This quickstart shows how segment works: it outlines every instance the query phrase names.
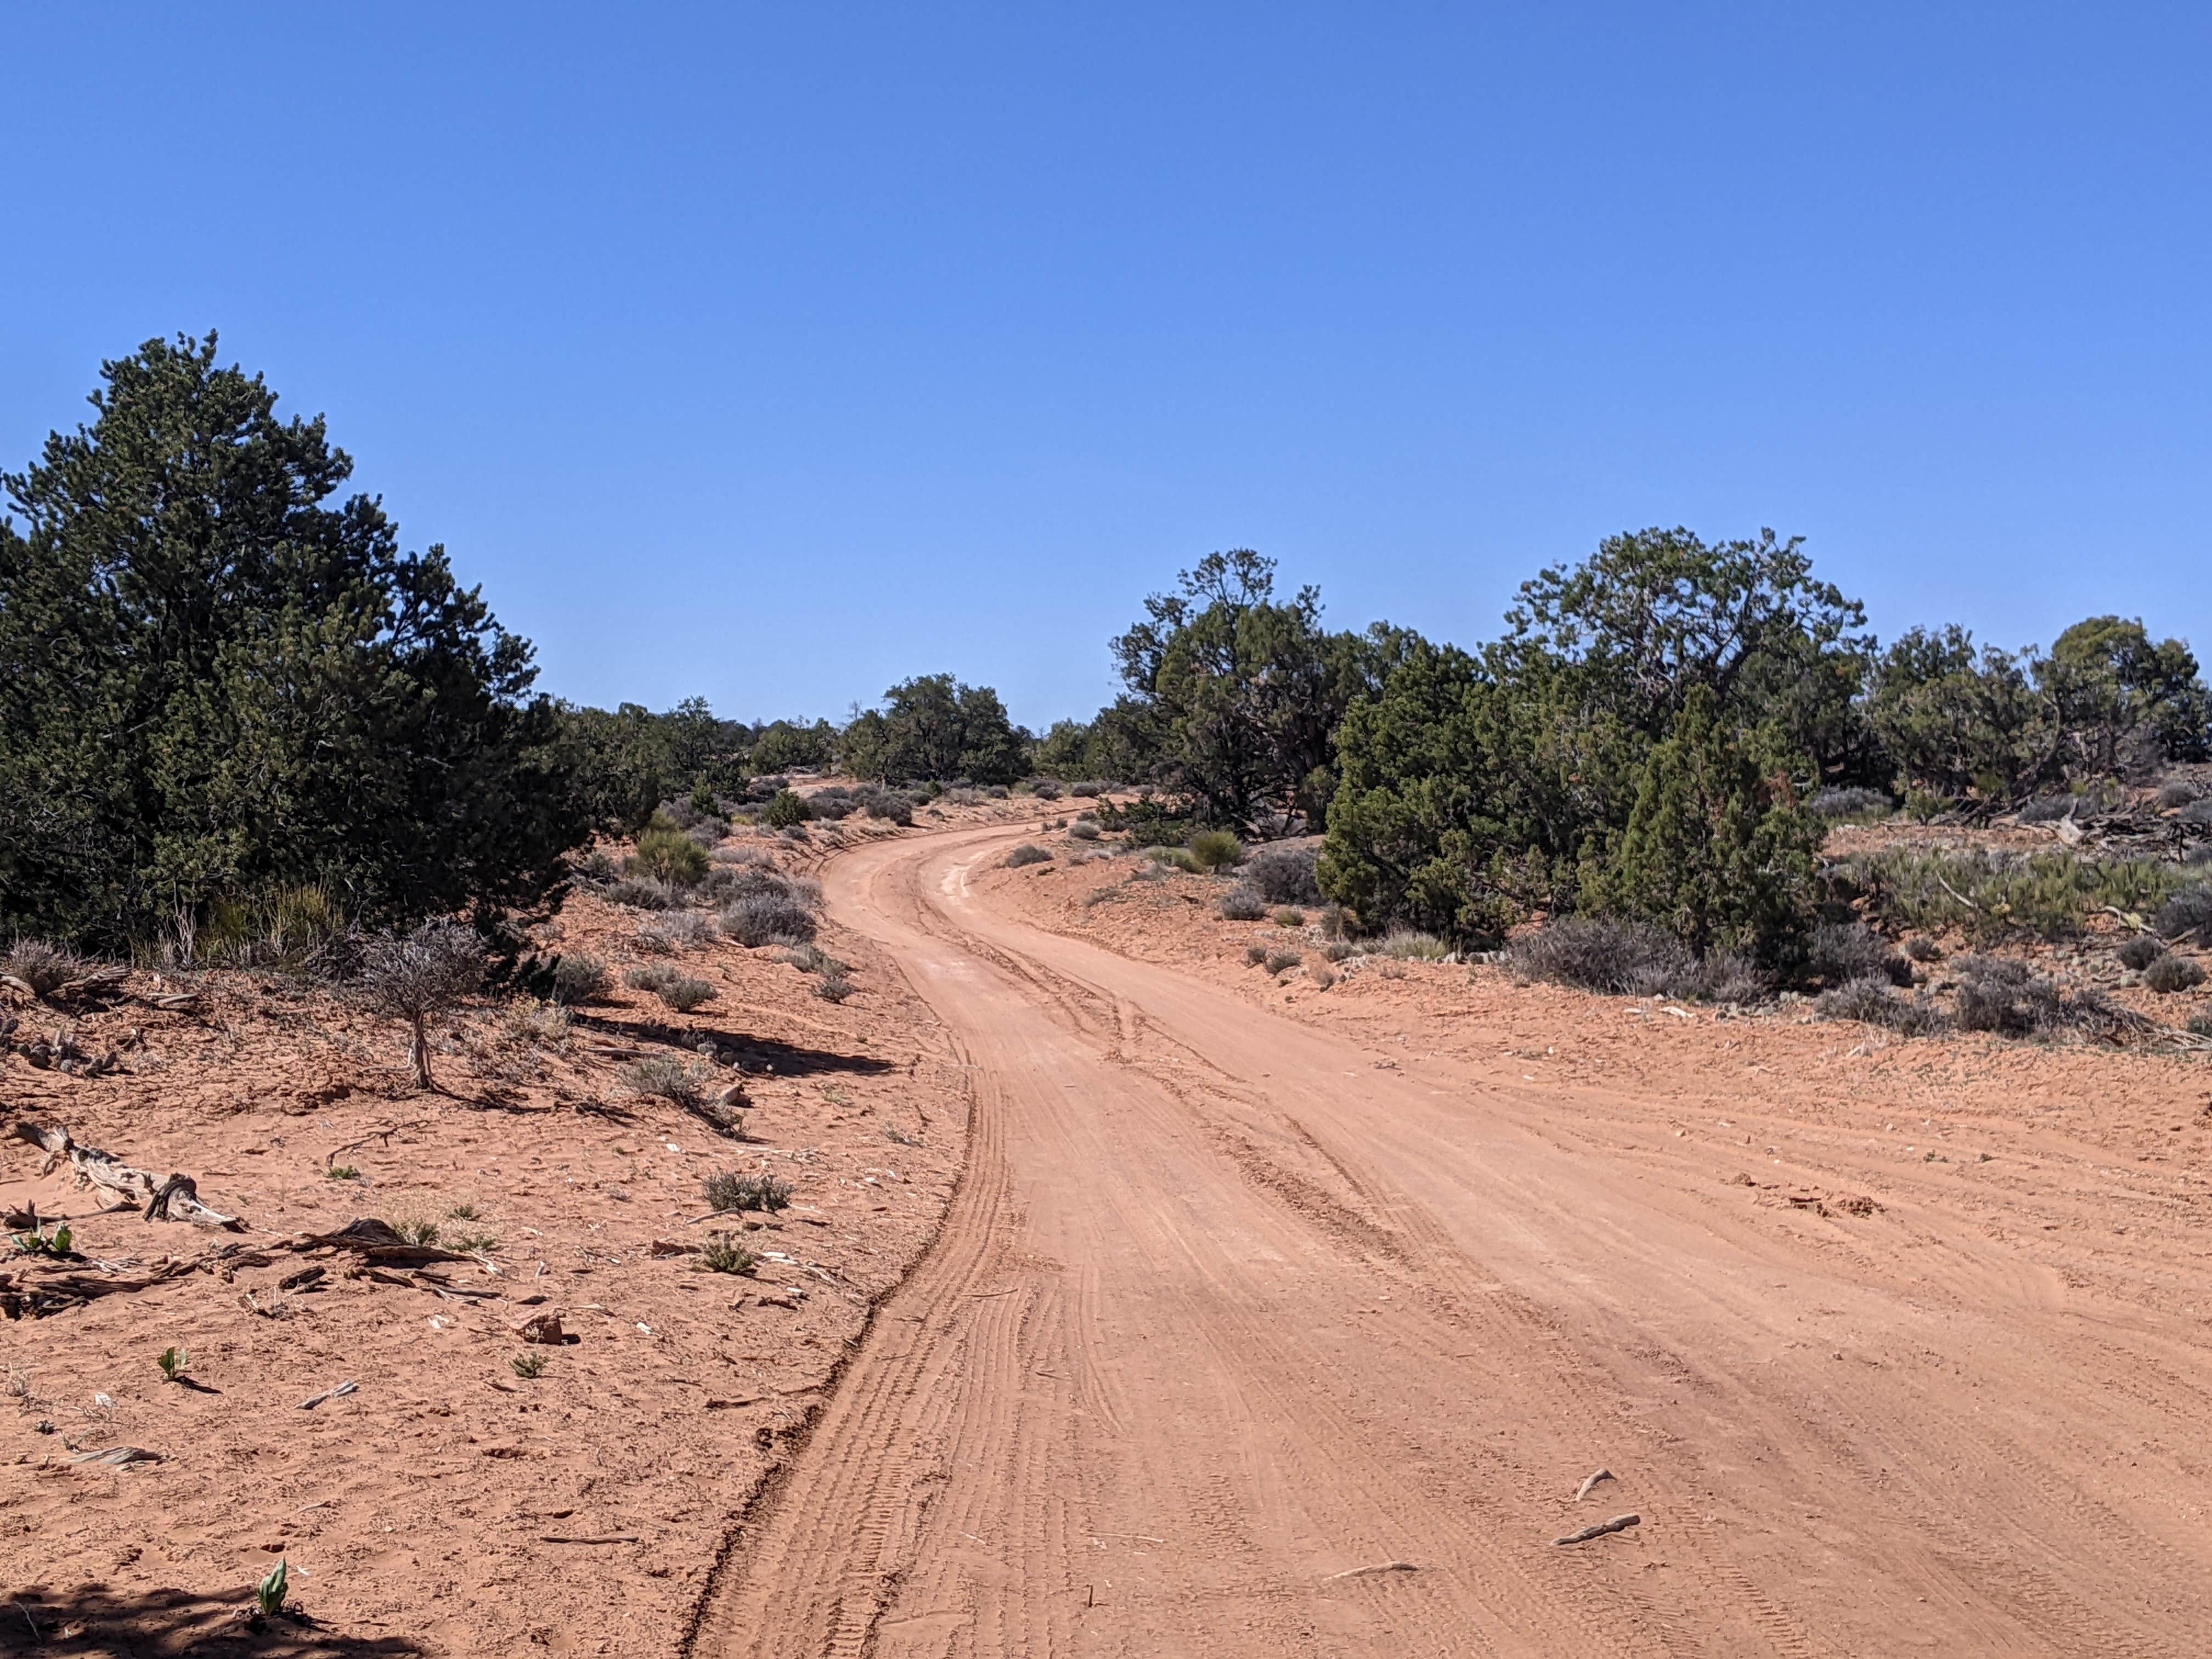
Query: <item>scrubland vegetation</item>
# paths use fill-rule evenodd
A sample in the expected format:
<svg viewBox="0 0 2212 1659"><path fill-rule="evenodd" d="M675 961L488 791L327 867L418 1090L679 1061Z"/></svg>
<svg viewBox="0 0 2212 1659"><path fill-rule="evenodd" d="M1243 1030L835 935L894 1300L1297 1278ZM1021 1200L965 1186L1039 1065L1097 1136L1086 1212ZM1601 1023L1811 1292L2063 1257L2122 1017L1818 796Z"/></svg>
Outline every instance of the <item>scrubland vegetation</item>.
<svg viewBox="0 0 2212 1659"><path fill-rule="evenodd" d="M2119 925L2160 947L2130 971L2163 994L2188 991L2212 932L2212 704L2187 646L2114 616L2085 619L2044 649L1997 650L1951 624L1876 640L1858 603L1816 573L1799 538L1707 542L1683 529L1635 531L1526 581L1497 640L1462 648L1389 624L1333 632L1314 588L1279 596L1271 562L1247 550L1204 558L1109 647L1122 690L1093 720L1023 732L992 688L918 674L848 722L724 720L696 698L668 711L571 708L536 693L531 647L503 629L437 547L409 554L376 500L340 494L352 467L318 420L281 419L262 380L217 365L215 339L154 342L106 368L91 419L4 482L13 515L0 526L0 933L15 940L26 984L87 957L311 971L362 985L419 1035L428 1015L398 983L516 985L569 1005L605 990L603 963L530 957L525 939L579 881L641 915L637 949L671 959L708 939L811 949L816 896L735 830L805 838L815 823L913 823L918 812L1023 794L1082 803L1063 853L1079 862L1108 837L1175 868L1234 878L1219 914L1291 928L1327 902L1333 936L1432 940L1442 952L1504 950L1515 973L1603 989L1730 998L1792 984L1910 1027L1918 1005L1881 999L1912 976L1896 945L1940 934L1978 951ZM2047 846L1898 842L1836 851L1838 834L1885 821L1911 827L2050 826ZM652 989L672 1007L696 1006L712 989L670 967ZM1042 842L1015 848L1009 866L1054 858ZM1991 1029L2027 1022L2022 991Z"/></svg>

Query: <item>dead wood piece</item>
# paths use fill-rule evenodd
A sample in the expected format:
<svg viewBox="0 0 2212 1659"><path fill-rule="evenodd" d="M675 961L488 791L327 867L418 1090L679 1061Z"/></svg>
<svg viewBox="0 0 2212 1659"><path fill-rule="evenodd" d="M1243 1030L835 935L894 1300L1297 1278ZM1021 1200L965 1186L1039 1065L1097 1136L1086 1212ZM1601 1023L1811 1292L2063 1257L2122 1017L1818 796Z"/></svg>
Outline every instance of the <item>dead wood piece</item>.
<svg viewBox="0 0 2212 1659"><path fill-rule="evenodd" d="M1619 1516L1553 1540L1556 1547L1572 1546L1589 1541L1640 1524L1640 1516L1633 1512Z"/></svg>
<svg viewBox="0 0 2212 1659"><path fill-rule="evenodd" d="M1330 1575L1322 1582L1330 1582L1392 1573L1418 1571L1419 1568L1413 1563L1400 1560L1395 1560L1352 1569Z"/></svg>
<svg viewBox="0 0 2212 1659"><path fill-rule="evenodd" d="M349 1380L330 1389L316 1395L301 1402L299 1409L312 1410L330 1400L344 1397L358 1392L359 1382Z"/></svg>
<svg viewBox="0 0 2212 1659"><path fill-rule="evenodd" d="M478 1258L437 1247L409 1243L381 1219L363 1217L329 1233L305 1235L291 1242L288 1248L299 1251L322 1249L349 1249L360 1255L364 1261L386 1266L414 1266L434 1262L474 1261Z"/></svg>
<svg viewBox="0 0 2212 1659"><path fill-rule="evenodd" d="M146 1171L126 1165L109 1153L76 1143L67 1130L58 1125L44 1128L27 1121L16 1122L15 1135L46 1151L47 1159L41 1173L50 1173L65 1161L71 1165L81 1182L145 1207L146 1218L183 1221L199 1225L243 1232L246 1224L241 1218L218 1213L198 1199L195 1184L189 1176L173 1173L162 1182Z"/></svg>
<svg viewBox="0 0 2212 1659"><path fill-rule="evenodd" d="M137 1464L166 1462L166 1455L143 1448L119 1445L104 1450L82 1453L72 1458L71 1462L76 1465L99 1465L122 1468Z"/></svg>
<svg viewBox="0 0 2212 1659"><path fill-rule="evenodd" d="M202 1000L198 993L185 992L182 993L132 993L132 1000L144 1006L162 1011L180 1012L196 1010Z"/></svg>
<svg viewBox="0 0 2212 1659"><path fill-rule="evenodd" d="M1599 1484L1617 1480L1610 1469L1602 1468L1591 1474L1583 1481L1575 1494L1575 1501L1583 1502Z"/></svg>
<svg viewBox="0 0 2212 1659"><path fill-rule="evenodd" d="M639 1542L637 1534L618 1534L592 1536L554 1534L541 1535L541 1541L553 1544L573 1545L605 1545Z"/></svg>
<svg viewBox="0 0 2212 1659"><path fill-rule="evenodd" d="M106 1295L137 1292L183 1276L204 1265L201 1261L170 1260L149 1274L124 1278L74 1271L51 1272L31 1269L20 1278L0 1274L0 1313L9 1318L42 1317L78 1308Z"/></svg>
<svg viewBox="0 0 2212 1659"><path fill-rule="evenodd" d="M324 1266L317 1265L304 1268L277 1280L278 1290L297 1291L316 1286L327 1276L327 1270Z"/></svg>

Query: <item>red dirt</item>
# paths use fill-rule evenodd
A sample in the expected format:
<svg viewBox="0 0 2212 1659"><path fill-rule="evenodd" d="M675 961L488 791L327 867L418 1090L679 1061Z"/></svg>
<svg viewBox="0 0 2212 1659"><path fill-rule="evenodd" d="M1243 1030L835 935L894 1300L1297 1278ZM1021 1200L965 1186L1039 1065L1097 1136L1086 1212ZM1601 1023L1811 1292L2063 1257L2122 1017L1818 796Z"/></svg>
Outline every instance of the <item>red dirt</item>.
<svg viewBox="0 0 2212 1659"><path fill-rule="evenodd" d="M697 1647L710 1655L1641 1653L2196 1654L2212 1614L2212 1538L2203 1524L2212 1255L2203 1246L2208 1071L2200 1060L1956 1040L1903 1043L1858 1027L1738 1018L1506 984L1493 969L1366 964L1326 992L1242 967L1242 945L1270 927L1212 921L1202 878L1169 878L1088 909L1079 901L1127 865L998 868L1009 836L981 832L855 852L827 872L833 914L884 942L977 1068L970 1166L937 1246L891 1297L803 1453L742 1534ZM1642 1524L1565 1549L1551 1540L1626 1510ZM1600 1467L1616 1477L1577 1504L1577 1486Z"/></svg>

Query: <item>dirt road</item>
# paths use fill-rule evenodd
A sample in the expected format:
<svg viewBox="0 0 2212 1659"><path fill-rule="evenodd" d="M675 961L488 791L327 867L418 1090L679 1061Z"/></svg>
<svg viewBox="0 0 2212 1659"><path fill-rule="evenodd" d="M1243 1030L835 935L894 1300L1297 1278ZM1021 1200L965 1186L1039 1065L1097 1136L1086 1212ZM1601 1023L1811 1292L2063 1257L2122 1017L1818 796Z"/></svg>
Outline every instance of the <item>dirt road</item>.
<svg viewBox="0 0 2212 1659"><path fill-rule="evenodd" d="M1624 1102L1599 1124L1539 1082L1507 1092L1437 1056L1392 1056L1261 1009L1231 993L998 915L971 881L1009 842L994 831L861 849L829 871L832 912L886 944L964 1048L978 1097L969 1173L933 1253L884 1306L813 1436L734 1550L696 1650L714 1655L986 1656L2200 1654L2212 1645L2212 1532L2206 1526L2208 1260L2200 1228L2112 1237L2093 1287L2029 1264L1986 1219L1936 1212L1789 1218L1746 1206L1723 1165ZM1631 1510L1641 1526L1569 1548L1553 1538ZM2131 1276L2160 1285L2156 1299L2114 1293ZM1576 1488L1601 1467L1614 1475L1578 1504ZM2126 1169L2082 1170L2085 1192Z"/></svg>

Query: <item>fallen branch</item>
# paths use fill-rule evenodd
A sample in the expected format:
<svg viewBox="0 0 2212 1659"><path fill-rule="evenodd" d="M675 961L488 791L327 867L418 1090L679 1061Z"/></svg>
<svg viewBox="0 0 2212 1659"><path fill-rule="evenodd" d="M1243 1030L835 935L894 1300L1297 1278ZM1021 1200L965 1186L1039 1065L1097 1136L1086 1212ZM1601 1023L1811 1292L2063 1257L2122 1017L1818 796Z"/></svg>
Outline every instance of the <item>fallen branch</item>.
<svg viewBox="0 0 2212 1659"><path fill-rule="evenodd" d="M1575 1495L1575 1501L1580 1502L1585 1499L1599 1483L1617 1480L1610 1469L1601 1468L1592 1474L1582 1482Z"/></svg>
<svg viewBox="0 0 2212 1659"><path fill-rule="evenodd" d="M200 1225L243 1232L246 1224L240 1218L219 1213L199 1200L192 1178L174 1172L165 1180L124 1164L106 1152L76 1143L67 1130L58 1126L45 1128L21 1121L15 1127L15 1136L42 1148L48 1155L40 1174L50 1174L66 1160L82 1182L143 1206L146 1218L184 1221Z"/></svg>
<svg viewBox="0 0 2212 1659"><path fill-rule="evenodd" d="M1553 1540L1556 1547L1577 1545L1638 1525L1641 1518L1637 1513L1619 1516Z"/></svg>

